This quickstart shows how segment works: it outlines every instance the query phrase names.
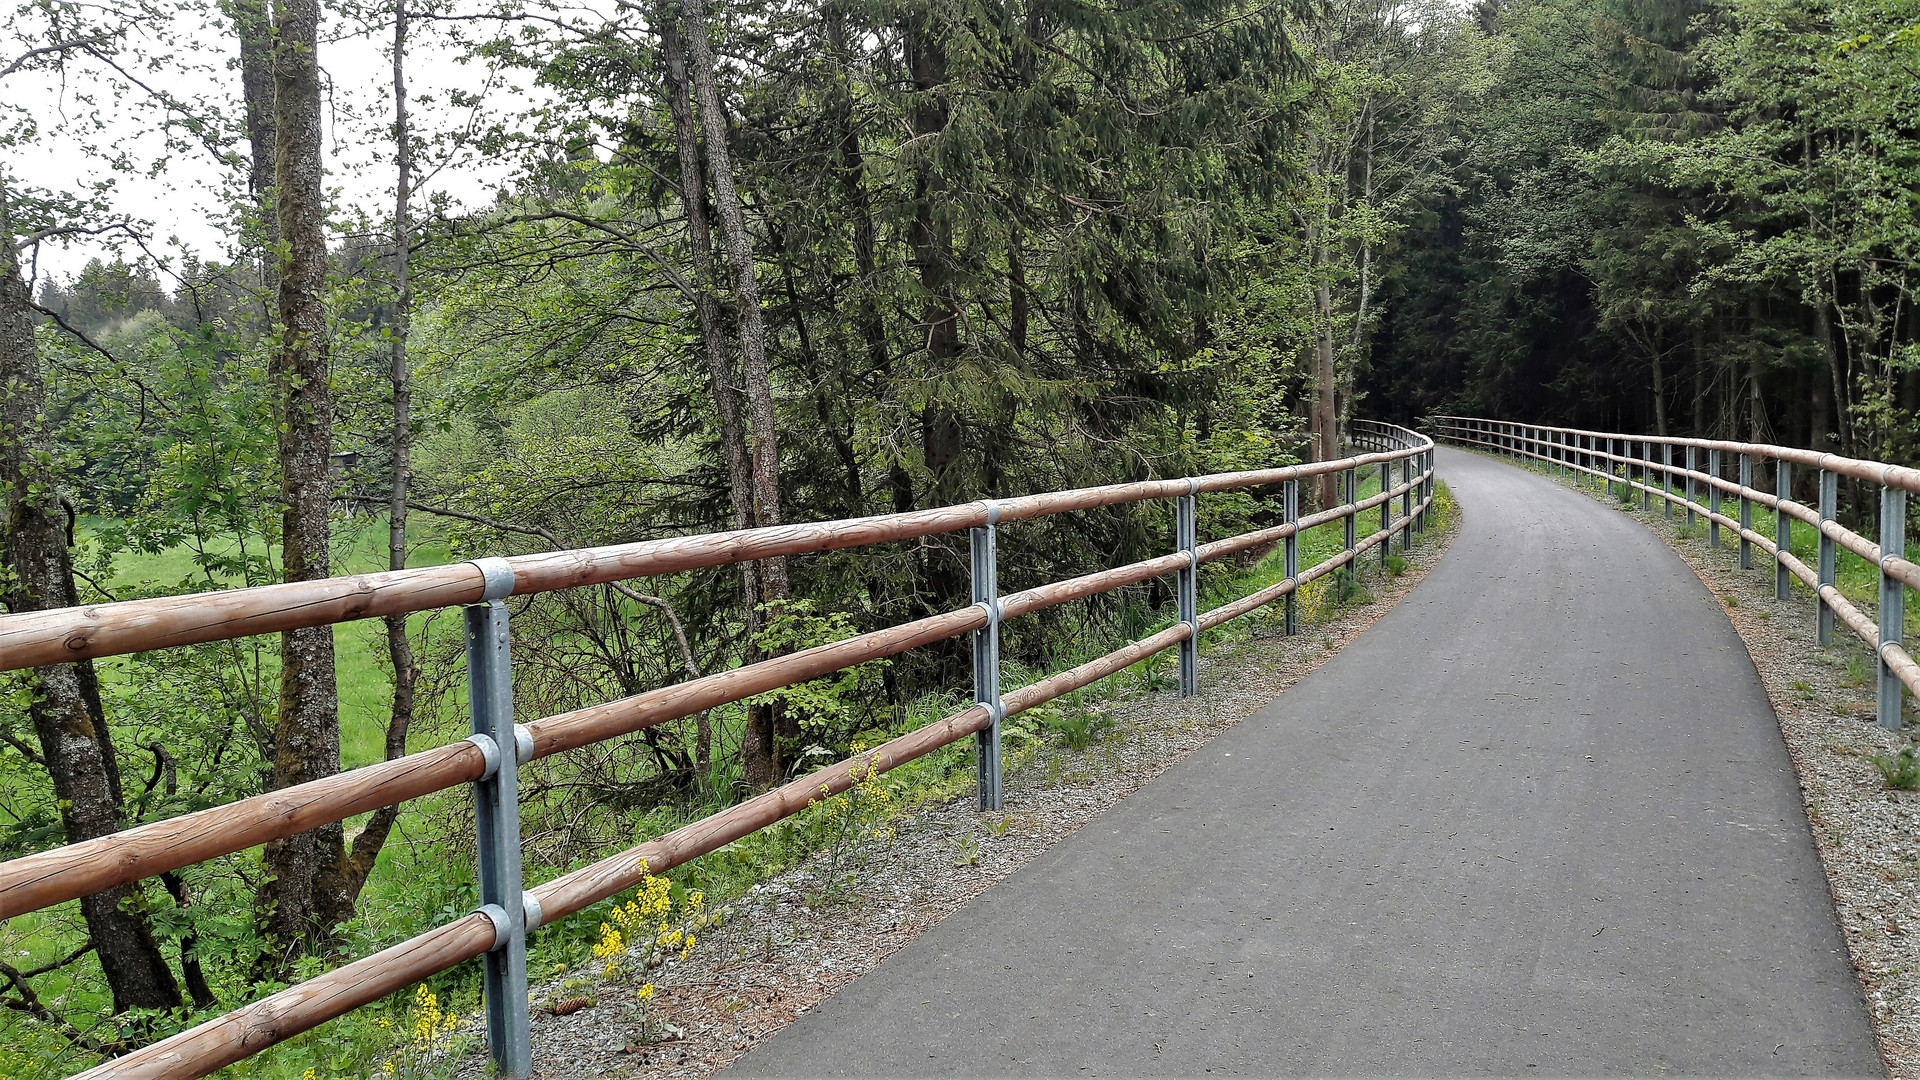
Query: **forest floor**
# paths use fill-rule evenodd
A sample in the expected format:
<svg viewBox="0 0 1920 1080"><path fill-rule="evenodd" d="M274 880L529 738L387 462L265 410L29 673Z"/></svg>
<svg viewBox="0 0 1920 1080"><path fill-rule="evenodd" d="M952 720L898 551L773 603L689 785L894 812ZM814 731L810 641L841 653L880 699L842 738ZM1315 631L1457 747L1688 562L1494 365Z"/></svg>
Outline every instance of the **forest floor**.
<svg viewBox="0 0 1920 1080"><path fill-rule="evenodd" d="M1836 912L1893 1080L1920 1080L1920 791L1890 790L1872 758L1890 758L1920 741L1910 702L1903 731L1887 731L1876 722L1875 668L1870 648L1838 626L1832 646L1817 645L1817 601L1797 578L1787 600L1775 599L1771 562L1756 549L1751 570L1739 570L1737 537L1724 530L1720 548L1711 548L1704 520L1688 528L1680 511L1669 521L1658 507L1642 512L1637 503L1630 513L1673 547L1721 602L1733 626L1746 645L1771 700L1798 774L1812 829L1835 902ZM1588 488L1595 499L1618 503L1596 488ZM1871 614L1875 605L1854 600Z"/></svg>
<svg viewBox="0 0 1920 1080"><path fill-rule="evenodd" d="M720 1069L1016 870L1266 703L1324 662L1405 596L1443 554L1457 531L1456 512L1446 505L1395 576L1381 572L1372 552L1360 583L1369 593L1330 610L1322 620L1305 618L1299 634L1283 636L1277 605L1254 615L1251 633L1213 648L1203 660L1200 695L1183 699L1170 689L1126 694L1092 706L1113 724L1087 749L1073 751L1050 738L1030 744L1007 761L1003 812L976 812L973 795L913 808L891 822L891 837L851 852L852 878L823 882L826 857L760 885L721 910L721 925L702 931L700 946L687 959L669 958L650 972L635 955L610 979L599 962L532 989L535 1075L543 1080L614 1077L705 1077ZM457 1076L485 1076L485 1058L475 1052L458 1063ZM651 1002L640 1000L641 974L653 988Z"/></svg>

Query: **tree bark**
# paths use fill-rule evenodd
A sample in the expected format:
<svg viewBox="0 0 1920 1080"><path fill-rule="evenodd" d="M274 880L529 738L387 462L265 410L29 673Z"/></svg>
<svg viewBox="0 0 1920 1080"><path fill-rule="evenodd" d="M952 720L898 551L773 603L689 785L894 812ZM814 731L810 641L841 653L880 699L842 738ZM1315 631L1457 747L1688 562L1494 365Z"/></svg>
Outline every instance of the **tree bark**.
<svg viewBox="0 0 1920 1080"><path fill-rule="evenodd" d="M413 164L405 72L408 25L407 0L395 0L393 70L396 183L394 224L393 313L389 354L391 467L388 508L388 560L390 570L406 569L411 440L411 381L407 347L413 297L410 269L411 251L410 205ZM394 688L383 750L386 761L405 756L409 729L414 713L418 671L408 635L406 615L390 615L383 618ZM354 837L342 874L344 886L356 901L398 816L398 804L378 809Z"/></svg>
<svg viewBox="0 0 1920 1080"><path fill-rule="evenodd" d="M327 275L320 88L316 51L320 12L318 0L274 0L274 97L276 221L279 234L278 342L270 364L278 408L281 478L283 579L288 582L322 579L329 574L330 461L332 411L328 330L323 303ZM264 859L270 878L257 897L263 942L261 974L280 973L296 954L327 949L335 928L351 916L354 898L347 873L343 826L337 823L266 845ZM281 683L270 784L277 789L322 778L338 771L340 746L332 627L324 626L283 632L281 640Z"/></svg>
<svg viewBox="0 0 1920 1080"><path fill-rule="evenodd" d="M708 39L702 0L681 0L693 82L706 141L708 171L727 253L734 272L742 374L749 413L755 522L762 527L781 525L778 436L766 344L765 318L759 294L753 250L733 174L725 117L717 90L714 63ZM762 582L767 602L782 600L788 596L787 568L783 557L763 561Z"/></svg>
<svg viewBox="0 0 1920 1080"><path fill-rule="evenodd" d="M245 125L249 144L248 190L260 233L260 267L263 289L263 323L272 323L272 299L277 293L278 271L275 253L278 231L272 196L275 173L274 91L271 17L266 0L228 0L227 11L237 35Z"/></svg>
<svg viewBox="0 0 1920 1080"><path fill-rule="evenodd" d="M0 567L0 601L11 614L78 605L68 542L68 515L48 464L53 454L44 426L47 369L35 342L30 292L17 260L4 177L0 177L0 490ZM93 665L83 661L22 671L28 695L27 710L59 804L65 841L74 844L119 830L124 802L116 759ZM127 885L82 898L79 907L118 1012L134 1009L174 1009L182 1004L180 989L139 904L133 903L141 886Z"/></svg>
<svg viewBox="0 0 1920 1080"><path fill-rule="evenodd" d="M695 266L693 300L724 452L727 458L735 527L746 528L759 524L753 456L746 425L739 377L712 283L715 266L700 149L700 129L694 114L686 38L677 19L664 11L655 16L666 73L669 106L674 126L682 199ZM742 743L743 778L750 788L764 787L778 777L773 710L768 704L749 705ZM749 664L764 658L758 640L764 628L766 591L763 562L740 563L746 634L745 659Z"/></svg>

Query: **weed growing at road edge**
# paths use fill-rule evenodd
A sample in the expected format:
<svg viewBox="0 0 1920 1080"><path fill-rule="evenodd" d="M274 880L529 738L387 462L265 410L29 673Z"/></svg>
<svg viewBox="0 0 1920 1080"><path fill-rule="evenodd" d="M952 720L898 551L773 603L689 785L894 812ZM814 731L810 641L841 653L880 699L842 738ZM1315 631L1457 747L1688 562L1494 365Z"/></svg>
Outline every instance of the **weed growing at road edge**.
<svg viewBox="0 0 1920 1080"><path fill-rule="evenodd" d="M1913 747L1907 747L1897 755L1881 754L1872 755L1869 759L1881 773L1887 788L1897 790L1920 790L1920 758Z"/></svg>
<svg viewBox="0 0 1920 1080"><path fill-rule="evenodd" d="M1110 716L1084 709L1076 709L1045 719L1046 726L1058 736L1062 747L1077 751L1087 749L1102 739L1116 724Z"/></svg>

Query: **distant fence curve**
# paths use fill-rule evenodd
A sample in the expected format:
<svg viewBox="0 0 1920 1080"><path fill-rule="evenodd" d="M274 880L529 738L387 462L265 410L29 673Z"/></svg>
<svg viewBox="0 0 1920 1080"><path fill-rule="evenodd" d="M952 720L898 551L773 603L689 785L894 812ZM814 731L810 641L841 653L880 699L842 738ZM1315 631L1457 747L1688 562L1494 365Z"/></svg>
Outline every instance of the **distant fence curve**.
<svg viewBox="0 0 1920 1080"><path fill-rule="evenodd" d="M1920 588L1920 566L1906 558L1907 500L1920 490L1920 469L1777 445L1593 431L1473 417L1435 416L1428 423L1438 438L1502 455L1542 463L1549 468L1638 491L1645 510L1659 497L1669 517L1679 507L1691 525L1697 515L1707 520L1710 546L1719 547L1722 527L1733 530L1739 540L1741 568L1751 568L1754 547L1774 561L1776 597L1786 598L1792 577L1804 582L1816 595L1819 644L1831 644L1836 619L1874 651L1878 670L1877 718L1884 728L1900 729L1904 692L1920 695L1920 668L1903 644L1905 588ZM1837 478L1844 476L1878 486L1878 543L1852 531L1837 521ZM1843 548L1878 568L1878 618L1863 613L1835 585L1836 550ZM1791 524L1795 519L1814 527L1819 538L1813 567L1791 552ZM1817 506L1793 501L1792 472L1796 465L1817 471ZM1774 534L1770 537L1751 527L1755 504L1774 512ZM1773 467L1774 492L1754 488L1756 469ZM1722 513L1722 495L1737 499L1737 516ZM1724 476L1729 464L1737 470L1734 480Z"/></svg>
<svg viewBox="0 0 1920 1080"><path fill-rule="evenodd" d="M1290 631L1295 591L1378 547L1384 560L1396 534L1404 548L1424 526L1433 498L1433 440L1389 423L1354 421L1355 456L1280 468L1086 488L872 517L708 534L347 577L0 616L0 672L460 605L466 620L471 738L0 864L0 920L43 908L466 783L474 789L482 907L456 920L87 1070L83 1078L185 1078L202 1076L474 957L484 956L489 1048L499 1073L522 1078L532 1071L525 948L527 934L799 811L815 798L977 734L982 808L1000 806L1000 721L1081 688L1163 650L1180 648L1182 693L1196 692L1199 633L1286 597ZM713 566L962 531L971 532L973 605L526 724L514 723L505 597ZM876 748L528 890L521 883L517 766L962 634L972 634L976 703ZM1176 500L1176 550L1158 557L1002 596L997 591L995 532L998 526L1064 512L1162 499ZM998 630L1003 620L1169 574L1178 575L1179 622L1114 652L1003 695L999 691ZM1284 580L1207 612L1197 610L1197 570L1209 560L1278 543L1285 546ZM1202 544L1195 533L1195 505L1200 494L1282 485L1282 524ZM1342 551L1304 571L1297 567L1298 535L1309 528L1345 519ZM1299 480L1338 473L1344 502L1302 518L1298 512ZM1362 501L1359 482L1377 468L1381 490ZM1378 508L1380 527L1360 536L1360 516Z"/></svg>

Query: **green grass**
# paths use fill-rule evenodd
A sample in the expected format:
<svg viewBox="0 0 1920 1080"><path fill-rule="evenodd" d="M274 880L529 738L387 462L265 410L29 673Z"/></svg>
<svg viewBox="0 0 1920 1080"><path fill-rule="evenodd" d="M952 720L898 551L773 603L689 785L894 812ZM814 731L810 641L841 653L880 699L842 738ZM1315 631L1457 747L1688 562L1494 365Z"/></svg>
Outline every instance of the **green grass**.
<svg viewBox="0 0 1920 1080"><path fill-rule="evenodd" d="M465 792L453 791L409 802L361 897L360 916L348 928L347 955L364 955L471 909L474 875L463 845L445 846L439 838L464 812ZM349 1015L230 1068L229 1074L291 1080L312 1067L318 1076L365 1074L392 1051L394 1028L405 1029L409 1006L405 992ZM349 767L379 760L390 691L381 625L373 621L336 627L345 765ZM776 824L672 871L673 880L721 902L806 860L823 842L809 822L796 817ZM1104 726L1085 705L1170 686L1176 681L1172 657L1165 652L1062 699L1009 720L1006 732L1012 757L1046 729L1074 728L1082 716L1094 742ZM963 796L975 783L972 740L962 740L879 777L899 806ZM1129 609L1123 618L1062 636L1075 646L1050 658L1044 672L1009 664L1003 678L1009 690L1154 632L1172 621L1169 612ZM0 1076L62 1075L90 1064L18 1016L0 1017ZM70 949L78 919L74 904L11 919L0 931L0 948L21 969L45 963ZM603 911L626 898L618 897L535 934L529 965L536 981L563 973L587 961ZM1381 553L1370 550L1355 571L1336 571L1302 588L1298 601L1302 627L1370 598L1364 582L1383 579ZM1278 582L1284 575L1279 547L1251 565L1214 565L1204 575L1203 611ZM124 554L115 567L115 589L150 583L175 588L198 572L192 552L176 548L154 554ZM89 957L69 970L36 980L47 1000L60 1000L81 1017L104 1006L99 970ZM623 833L636 842L715 812L729 802L724 793L693 804L624 811ZM353 573L385 568L385 530L376 520L336 536L336 572ZM964 705L964 694L932 694L908 705L878 740L914 730ZM468 1013L478 1006L478 980L470 964L430 980L443 1005ZM1275 629L1283 607L1279 602L1205 634L1202 649ZM1300 534L1298 563L1303 571L1343 549L1343 524L1338 520ZM446 559L445 547L420 530L411 564L426 565ZM573 866L538 865L531 858L527 868L529 885L560 875ZM1428 534L1453 511L1444 485L1439 485ZM728 730L742 721L737 709L715 710L716 726ZM247 917L243 892L227 897L239 918ZM1378 528L1377 508L1360 524L1361 537ZM223 992L223 1008L244 999L238 988ZM441 718L421 731L443 730L451 719ZM244 852L229 861L242 866L257 856ZM1367 481L1361 498L1377 492L1377 481ZM1074 741L1077 733L1063 729L1054 737ZM105 678L126 677L107 664Z"/></svg>
<svg viewBox="0 0 1920 1080"><path fill-rule="evenodd" d="M377 762L384 758L385 727L391 708L392 685L388 663L384 624L377 619L335 625L336 675L339 695L343 767L352 768ZM238 582L207 575L198 565L198 554L187 545L178 545L156 552L122 551L115 556L110 587L116 589L191 591L229 587ZM335 525L332 556L334 573L344 575L383 571L388 568L387 533L385 519L363 517ZM416 515L408 521L409 567L441 565L448 561L448 548L429 522ZM97 518L82 521L81 536L97 535L111 524ZM252 553L268 555L278 563L278 548L256 541ZM118 665L101 664L102 678L110 681L118 676ZM208 553L222 558L239 554L231 543ZM410 631L417 632L428 617L424 613L409 618ZM273 643L268 642L268 677L274 672Z"/></svg>

